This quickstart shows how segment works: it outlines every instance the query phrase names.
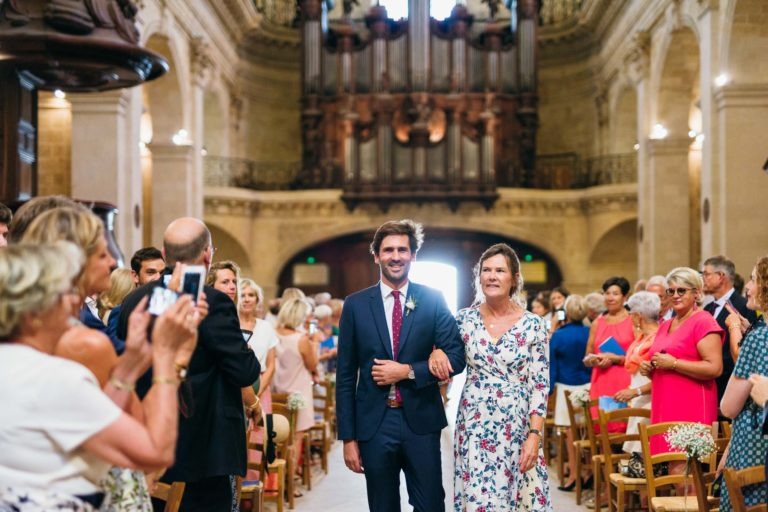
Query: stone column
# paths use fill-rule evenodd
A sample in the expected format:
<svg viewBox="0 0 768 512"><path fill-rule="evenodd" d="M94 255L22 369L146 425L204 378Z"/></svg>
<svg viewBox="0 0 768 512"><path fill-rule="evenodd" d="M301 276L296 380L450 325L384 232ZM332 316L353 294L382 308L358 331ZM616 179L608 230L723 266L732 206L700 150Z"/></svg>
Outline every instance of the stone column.
<svg viewBox="0 0 768 512"><path fill-rule="evenodd" d="M765 126L768 115L768 84L738 85L734 84L723 87L716 92L715 97L719 129L719 159L712 177L710 216L712 225L712 254L725 254L735 262L737 270L746 278L758 257L765 254L768 243L768 233L763 226L768 214L768 202L765 195L768 184L768 172L764 169L768 156L768 131Z"/></svg>
<svg viewBox="0 0 768 512"><path fill-rule="evenodd" d="M151 242L157 247L161 247L163 233L168 224L176 218L186 216L195 216L196 199L191 184L194 178L194 147L190 145L158 144L153 143L148 146L152 156L152 231Z"/></svg>
<svg viewBox="0 0 768 512"><path fill-rule="evenodd" d="M213 71L213 62L207 45L201 37L196 37L191 40L192 58L191 66L192 76L192 97L193 103L191 112L192 116L191 132L192 152L191 157L192 161L191 202L190 207L192 216L202 219L203 215L204 174L202 154L204 134L205 91Z"/></svg>
<svg viewBox="0 0 768 512"><path fill-rule="evenodd" d="M689 158L690 138L675 138L673 139L647 140L647 180L644 184L644 190L639 195L639 201L644 203L642 222L644 234L643 244L647 244L648 249L646 253L649 260L644 270L648 275L665 273L675 267L695 265L690 259L689 239L690 235L689 172Z"/></svg>
<svg viewBox="0 0 768 512"><path fill-rule="evenodd" d="M133 111L131 105L137 94L128 88L101 93L75 94L68 95L72 110L71 193L74 198L84 200L104 201L115 205L118 210L115 226L115 234L118 244L130 258L131 250L141 246L141 228L134 221L134 210L141 207L141 175L137 168L138 151L138 121L133 123L130 117Z"/></svg>

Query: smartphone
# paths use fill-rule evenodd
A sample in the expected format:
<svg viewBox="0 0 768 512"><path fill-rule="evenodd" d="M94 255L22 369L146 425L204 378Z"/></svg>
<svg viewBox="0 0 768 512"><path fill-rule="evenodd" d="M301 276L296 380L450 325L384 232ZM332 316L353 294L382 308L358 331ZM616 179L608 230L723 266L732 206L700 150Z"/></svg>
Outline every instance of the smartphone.
<svg viewBox="0 0 768 512"><path fill-rule="evenodd" d="M203 288L206 271L204 266L200 265L189 265L183 267L181 293L184 294L191 295L195 304L199 301Z"/></svg>
<svg viewBox="0 0 768 512"><path fill-rule="evenodd" d="M556 313L556 317L559 322L561 322L565 321L566 318L566 314L564 310L557 310Z"/></svg>
<svg viewBox="0 0 768 512"><path fill-rule="evenodd" d="M318 330L318 324L317 320L312 319L314 320L310 320L309 325L309 330L308 332L310 336L313 336Z"/></svg>
<svg viewBox="0 0 768 512"><path fill-rule="evenodd" d="M151 315L158 316L162 315L169 307L175 303L179 296L173 291L158 285L153 290L148 307L148 311Z"/></svg>

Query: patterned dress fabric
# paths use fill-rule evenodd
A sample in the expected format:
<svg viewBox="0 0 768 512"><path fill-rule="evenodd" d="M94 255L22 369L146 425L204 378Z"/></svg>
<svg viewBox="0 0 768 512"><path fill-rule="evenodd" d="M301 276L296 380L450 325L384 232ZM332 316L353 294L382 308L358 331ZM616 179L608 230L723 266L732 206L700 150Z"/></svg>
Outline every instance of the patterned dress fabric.
<svg viewBox="0 0 768 512"><path fill-rule="evenodd" d="M527 511L548 512L552 510L547 472L543 452L540 446L536 467L525 473L520 473L519 462L522 446L528 435L530 414L546 415L549 373L547 350L547 334L544 322L540 317L528 312L508 331L495 341L486 330L478 308L469 308L459 311L457 318L466 353L467 367L467 380L462 392L456 425L454 449L455 466L454 478L455 482L454 508L456 512L476 512Z"/></svg>
<svg viewBox="0 0 768 512"><path fill-rule="evenodd" d="M768 439L762 435L762 426L763 410L749 396L741 411L733 423L732 437L725 467L738 469L764 464L768 450ZM747 379L753 374L768 375L768 328L764 317L760 317L744 339L733 374L737 377ZM747 506L768 502L768 487L764 484L744 488L745 502ZM727 487L723 485L719 511L729 512L733 509Z"/></svg>

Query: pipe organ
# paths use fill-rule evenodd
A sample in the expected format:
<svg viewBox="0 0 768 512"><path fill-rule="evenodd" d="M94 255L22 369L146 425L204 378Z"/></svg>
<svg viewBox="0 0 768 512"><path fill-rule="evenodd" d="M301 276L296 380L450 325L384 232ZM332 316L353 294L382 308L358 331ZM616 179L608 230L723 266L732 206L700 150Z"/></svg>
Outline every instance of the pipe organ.
<svg viewBox="0 0 768 512"><path fill-rule="evenodd" d="M384 209L394 202L443 201L455 208L463 201L479 201L490 207L497 197L496 186L527 186L533 179L537 117L536 43L538 22L537 0L510 1L511 19L496 19L493 7L491 18L476 20L463 5L457 5L449 18L440 21L430 18L429 0L409 0L409 18L397 21L390 19L384 7L374 5L363 19L351 19L347 12L342 19L329 22L323 0L300 0L300 26L302 41L302 167L296 185L300 188L342 187L344 200L351 209L362 202L376 202Z"/></svg>

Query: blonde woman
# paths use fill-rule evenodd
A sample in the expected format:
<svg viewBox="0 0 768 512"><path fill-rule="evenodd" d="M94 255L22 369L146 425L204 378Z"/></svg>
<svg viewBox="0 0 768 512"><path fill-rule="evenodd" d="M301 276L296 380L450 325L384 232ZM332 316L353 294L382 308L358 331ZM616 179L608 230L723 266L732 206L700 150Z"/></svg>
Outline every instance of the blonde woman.
<svg viewBox="0 0 768 512"><path fill-rule="evenodd" d="M148 354L139 367L142 372L152 364L155 377L144 411L147 418L146 425L127 414L103 393L95 375L86 367L55 355L70 326L70 319L80 303L80 290L73 286L84 261L81 251L71 243L61 242L55 245L16 245L0 252L0 401L3 405L0 415L0 439L9 440L0 452L0 510L47 510L90 511L103 505L104 490L100 483L112 464L149 471L173 464L178 422L177 380L174 365L181 351L193 351L197 338L192 303L187 297L180 300L155 322L152 333L153 345L148 345L145 328L142 339L133 339L128 352L134 352L133 342ZM149 315L142 310L131 321L139 319L147 326ZM122 386L132 385L133 381L121 381Z"/></svg>
<svg viewBox="0 0 768 512"><path fill-rule="evenodd" d="M297 413L295 446L300 446L305 432L314 424L313 397L313 383L312 374L315 370L318 362L318 344L311 339L306 332L300 330L305 320L311 312L311 306L304 300L295 298L284 301L279 313L277 331L279 342L276 348L277 363L273 381L273 388L275 392L284 393L300 393L304 399L306 406L300 409ZM296 450L298 468L298 457L302 450Z"/></svg>
<svg viewBox="0 0 768 512"><path fill-rule="evenodd" d="M240 267L234 262L230 260L211 263L205 284L214 288L226 294L237 306L238 298L238 283L240 275Z"/></svg>
<svg viewBox="0 0 768 512"><path fill-rule="evenodd" d="M118 268L113 270L110 276L110 285L108 290L101 293L97 302L99 314L99 316L105 325L109 325L109 320L112 316L112 310L119 306L123 300L135 287L131 269L127 268Z"/></svg>

